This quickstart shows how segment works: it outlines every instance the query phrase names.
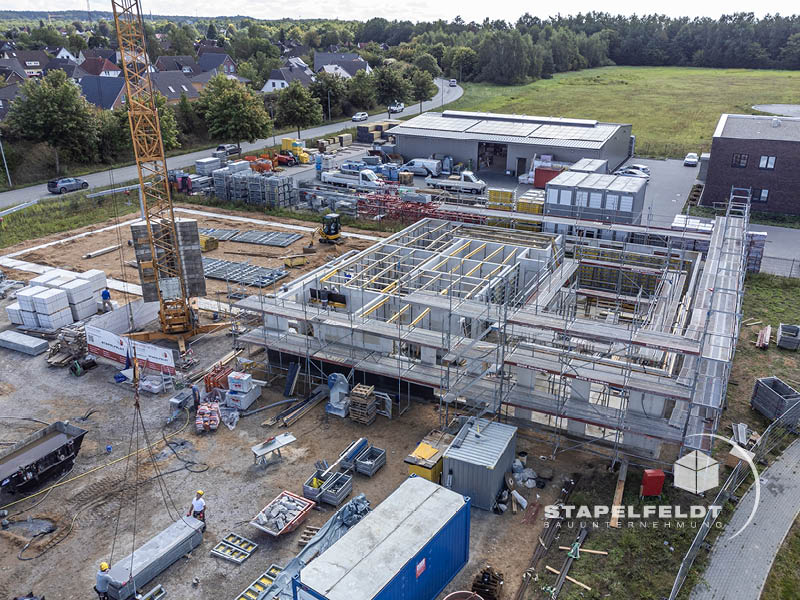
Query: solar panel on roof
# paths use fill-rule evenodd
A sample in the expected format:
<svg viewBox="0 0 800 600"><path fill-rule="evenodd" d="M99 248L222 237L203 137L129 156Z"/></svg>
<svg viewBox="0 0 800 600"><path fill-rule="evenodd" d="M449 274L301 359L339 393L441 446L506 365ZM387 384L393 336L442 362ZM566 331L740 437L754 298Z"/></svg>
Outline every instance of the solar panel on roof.
<svg viewBox="0 0 800 600"><path fill-rule="evenodd" d="M468 129L468 133L480 133L524 137L528 136L540 127L540 125L528 123L493 121L482 121Z"/></svg>

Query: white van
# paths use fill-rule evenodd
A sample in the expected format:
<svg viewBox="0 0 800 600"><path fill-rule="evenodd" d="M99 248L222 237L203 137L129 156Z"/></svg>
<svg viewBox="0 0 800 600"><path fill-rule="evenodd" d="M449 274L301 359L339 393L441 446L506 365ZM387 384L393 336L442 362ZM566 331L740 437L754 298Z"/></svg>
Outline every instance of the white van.
<svg viewBox="0 0 800 600"><path fill-rule="evenodd" d="M435 159L429 159L415 158L402 165L399 171L410 171L416 175L428 177L429 176L438 177L442 171L442 165L441 160Z"/></svg>

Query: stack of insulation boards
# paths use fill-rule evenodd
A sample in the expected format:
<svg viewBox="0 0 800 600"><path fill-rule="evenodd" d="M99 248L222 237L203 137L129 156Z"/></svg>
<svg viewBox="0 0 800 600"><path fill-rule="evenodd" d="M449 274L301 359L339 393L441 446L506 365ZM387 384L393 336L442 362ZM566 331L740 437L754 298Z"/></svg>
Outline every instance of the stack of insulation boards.
<svg viewBox="0 0 800 600"><path fill-rule="evenodd" d="M469 555L469 537L470 503L463 496L424 479L413 477L406 480L372 512L367 515L325 551L301 569L298 579L293 582L293 600L369 600L389 598L404 598L426 600L435 599L467 562Z"/></svg>

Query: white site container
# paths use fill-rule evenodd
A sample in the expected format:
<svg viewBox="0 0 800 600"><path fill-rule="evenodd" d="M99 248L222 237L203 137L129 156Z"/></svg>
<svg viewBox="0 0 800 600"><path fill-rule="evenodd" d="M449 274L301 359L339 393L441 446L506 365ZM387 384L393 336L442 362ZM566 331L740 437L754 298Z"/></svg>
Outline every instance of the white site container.
<svg viewBox="0 0 800 600"><path fill-rule="evenodd" d="M29 286L17 292L16 297L22 311L35 312L35 308L33 298L36 295L47 290L49 288L42 286Z"/></svg>
<svg viewBox="0 0 800 600"><path fill-rule="evenodd" d="M64 310L69 310L69 302L67 294L64 290L52 288L44 291L34 296L33 300L35 312L40 315L51 315Z"/></svg>

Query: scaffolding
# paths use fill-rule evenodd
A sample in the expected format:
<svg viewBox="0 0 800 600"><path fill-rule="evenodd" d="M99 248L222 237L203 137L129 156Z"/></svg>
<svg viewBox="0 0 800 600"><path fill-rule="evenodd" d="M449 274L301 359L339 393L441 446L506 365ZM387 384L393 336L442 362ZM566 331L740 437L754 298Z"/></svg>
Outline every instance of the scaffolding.
<svg viewBox="0 0 800 600"><path fill-rule="evenodd" d="M362 251L351 251L267 296L262 293L238 301L236 309L261 315L261 325L238 340L263 349L272 369L287 370L289 361L301 364L308 390L336 371L346 375L351 385L367 383L392 396L399 411L415 400L437 401L442 425L458 414L491 414L533 430L552 443L553 454L589 445L615 462L623 455L665 465L690 448L711 449L696 433L716 431L739 326L744 273L748 205L730 201L724 216L717 217L704 254L685 242L699 237L696 231L656 232L657 244L641 243L653 238L645 226L623 242L491 226L427 217Z"/></svg>

